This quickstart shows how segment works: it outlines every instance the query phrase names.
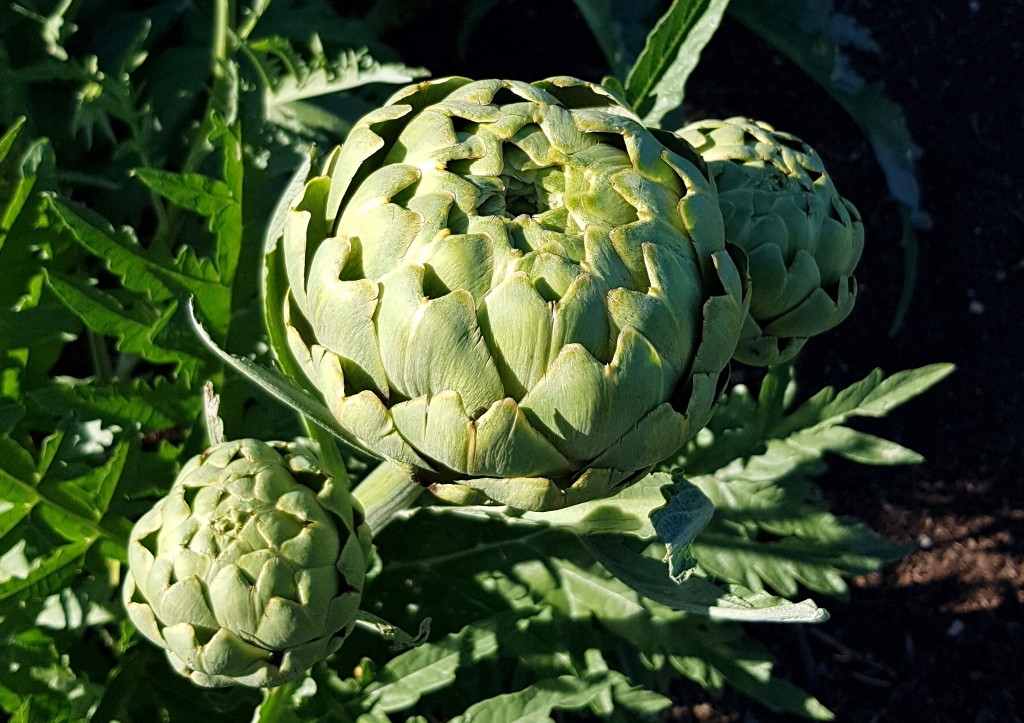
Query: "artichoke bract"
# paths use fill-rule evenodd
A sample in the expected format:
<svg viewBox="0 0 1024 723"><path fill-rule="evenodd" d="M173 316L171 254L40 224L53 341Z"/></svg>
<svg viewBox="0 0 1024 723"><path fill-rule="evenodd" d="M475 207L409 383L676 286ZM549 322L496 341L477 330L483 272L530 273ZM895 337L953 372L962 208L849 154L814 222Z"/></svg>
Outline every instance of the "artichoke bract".
<svg viewBox="0 0 1024 723"><path fill-rule="evenodd" d="M750 365L764 366L792 359L809 338L835 327L853 311L857 287L853 273L863 251L864 233L860 215L853 204L839 195L818 154L808 145L790 134L778 132L766 123L740 118L694 122L677 132L699 150L715 180L724 219L726 240L743 248L747 253L752 287L749 314L734 358Z"/></svg>
<svg viewBox="0 0 1024 723"><path fill-rule="evenodd" d="M302 676L309 667L337 650L354 627L370 556L370 533L354 500L302 454L281 453L266 443L250 439L217 444L185 465L169 493L135 524L129 539L129 569L124 586L124 603L131 620L143 635L164 649L173 667L199 685L273 687Z"/></svg>
<svg viewBox="0 0 1024 723"><path fill-rule="evenodd" d="M674 452L706 424L726 376L747 308L741 254L727 251L714 184L697 152L671 133L648 130L622 101L603 87L564 76L534 83L448 78L408 86L356 124L343 147L328 156L322 175L310 179L286 216L282 244L290 295L283 305L291 351L353 442L391 461L443 499L457 503L498 503L531 510L553 509L613 493Z"/></svg>

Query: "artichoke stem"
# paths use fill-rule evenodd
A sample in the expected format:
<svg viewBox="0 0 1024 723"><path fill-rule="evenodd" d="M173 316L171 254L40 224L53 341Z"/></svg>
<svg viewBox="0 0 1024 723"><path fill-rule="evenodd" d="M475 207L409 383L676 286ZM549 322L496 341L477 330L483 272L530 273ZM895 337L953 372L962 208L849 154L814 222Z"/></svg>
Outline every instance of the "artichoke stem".
<svg viewBox="0 0 1024 723"><path fill-rule="evenodd" d="M383 462L356 487L353 494L362 507L372 534L375 538L385 526L390 523L399 512L412 506L425 489L412 481L408 475L389 462Z"/></svg>

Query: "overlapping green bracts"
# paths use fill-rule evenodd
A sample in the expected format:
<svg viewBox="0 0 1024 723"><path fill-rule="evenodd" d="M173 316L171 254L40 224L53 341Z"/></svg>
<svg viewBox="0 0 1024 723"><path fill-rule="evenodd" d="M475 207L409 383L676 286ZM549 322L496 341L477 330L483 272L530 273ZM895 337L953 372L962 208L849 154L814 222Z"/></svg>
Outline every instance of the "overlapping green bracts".
<svg viewBox="0 0 1024 723"><path fill-rule="evenodd" d="M300 677L311 666L337 650L353 629L370 555L370 533L348 491L340 489L304 457L288 454L283 457L271 446L255 439L218 444L185 465L170 492L133 527L129 543L129 570L124 587L124 603L132 621L142 634L164 649L176 670L202 686L243 685L269 688Z"/></svg>
<svg viewBox="0 0 1024 723"><path fill-rule="evenodd" d="M286 220L283 243L291 295L284 308L293 353L353 441L398 465L444 500L459 503L497 502L525 509L551 509L610 494L671 454L706 424L723 383L746 311L745 278L727 249L715 189L698 154L672 134L645 129L629 108L603 87L559 76L536 83L448 78L407 87L356 125L343 148L329 156L322 176L310 180Z"/></svg>
<svg viewBox="0 0 1024 723"><path fill-rule="evenodd" d="M833 328L849 315L856 300L856 282L853 273L863 250L864 234L860 216L854 205L839 195L815 150L794 136L776 131L766 123L740 118L706 120L691 124L677 132L699 150L716 182L725 225L726 240L742 247L748 255L752 292L749 312L735 358L745 363L761 366L783 362L793 358L808 338Z"/></svg>

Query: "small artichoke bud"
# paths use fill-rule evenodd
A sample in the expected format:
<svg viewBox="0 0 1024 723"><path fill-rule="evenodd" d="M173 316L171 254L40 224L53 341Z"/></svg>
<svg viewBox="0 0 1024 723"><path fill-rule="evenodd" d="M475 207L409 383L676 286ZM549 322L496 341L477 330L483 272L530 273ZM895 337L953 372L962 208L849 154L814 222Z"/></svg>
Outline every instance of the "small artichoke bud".
<svg viewBox="0 0 1024 723"><path fill-rule="evenodd" d="M826 331L841 323L853 310L857 287L853 273L863 251L864 233L861 217L854 205L838 194L816 151L798 138L775 130L766 123L739 118L697 121L677 132L700 152L715 180L725 226L726 240L743 248L748 257L752 288L749 311L734 359L760 367L793 359L808 338Z"/></svg>
<svg viewBox="0 0 1024 723"><path fill-rule="evenodd" d="M219 444L187 462L167 495L136 523L129 538L129 569L122 594L131 621L146 638L164 648L173 667L199 685L273 687L302 676L309 667L336 651L353 629L364 586L370 551L370 532L354 499L305 457L287 447L247 439Z"/></svg>

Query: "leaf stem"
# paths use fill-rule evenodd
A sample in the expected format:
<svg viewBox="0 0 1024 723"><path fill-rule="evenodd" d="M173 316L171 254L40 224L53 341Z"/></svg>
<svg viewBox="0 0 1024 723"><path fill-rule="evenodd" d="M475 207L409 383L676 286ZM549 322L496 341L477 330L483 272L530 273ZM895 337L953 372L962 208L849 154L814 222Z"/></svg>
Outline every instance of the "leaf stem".
<svg viewBox="0 0 1024 723"><path fill-rule="evenodd" d="M107 348L103 337L97 334L90 329L86 329L86 333L94 370L97 380L100 385L106 385L110 383L114 376L114 368Z"/></svg>
<svg viewBox="0 0 1024 723"><path fill-rule="evenodd" d="M215 61L223 60L227 58L227 31L230 6L230 0L215 0L213 36L212 45L212 55ZM216 63L214 67L216 72Z"/></svg>
<svg viewBox="0 0 1024 723"><path fill-rule="evenodd" d="M248 15L245 18L245 20L238 29L237 33L237 37L243 41L247 39L270 4L271 0L256 0L249 9Z"/></svg>
<svg viewBox="0 0 1024 723"><path fill-rule="evenodd" d="M153 168L150 157L146 149L144 134L138 120L133 98L128 126L136 152L144 168ZM157 220L157 228L154 234L154 241L166 244L166 239L169 229L169 220L168 211L161 197L150 188L149 194Z"/></svg>
<svg viewBox="0 0 1024 723"><path fill-rule="evenodd" d="M375 536L389 524L399 512L411 506L423 492L424 488L413 481L407 474L388 462L384 462L368 475L355 490L353 495L362 507L373 536Z"/></svg>
<svg viewBox="0 0 1024 723"><path fill-rule="evenodd" d="M272 81L265 71L258 58L246 42L242 41L239 44L239 48L243 54L250 62L256 72L260 77L260 79L266 91L272 91L274 87Z"/></svg>
<svg viewBox="0 0 1024 723"><path fill-rule="evenodd" d="M187 157L181 169L182 173L195 173L209 152L207 140L213 125L212 117L215 100L215 91L217 81L223 74L223 65L228 59L229 18L230 14L229 0L214 0L214 14L213 19L210 72L213 78L210 95L203 115L203 119L194 139Z"/></svg>

